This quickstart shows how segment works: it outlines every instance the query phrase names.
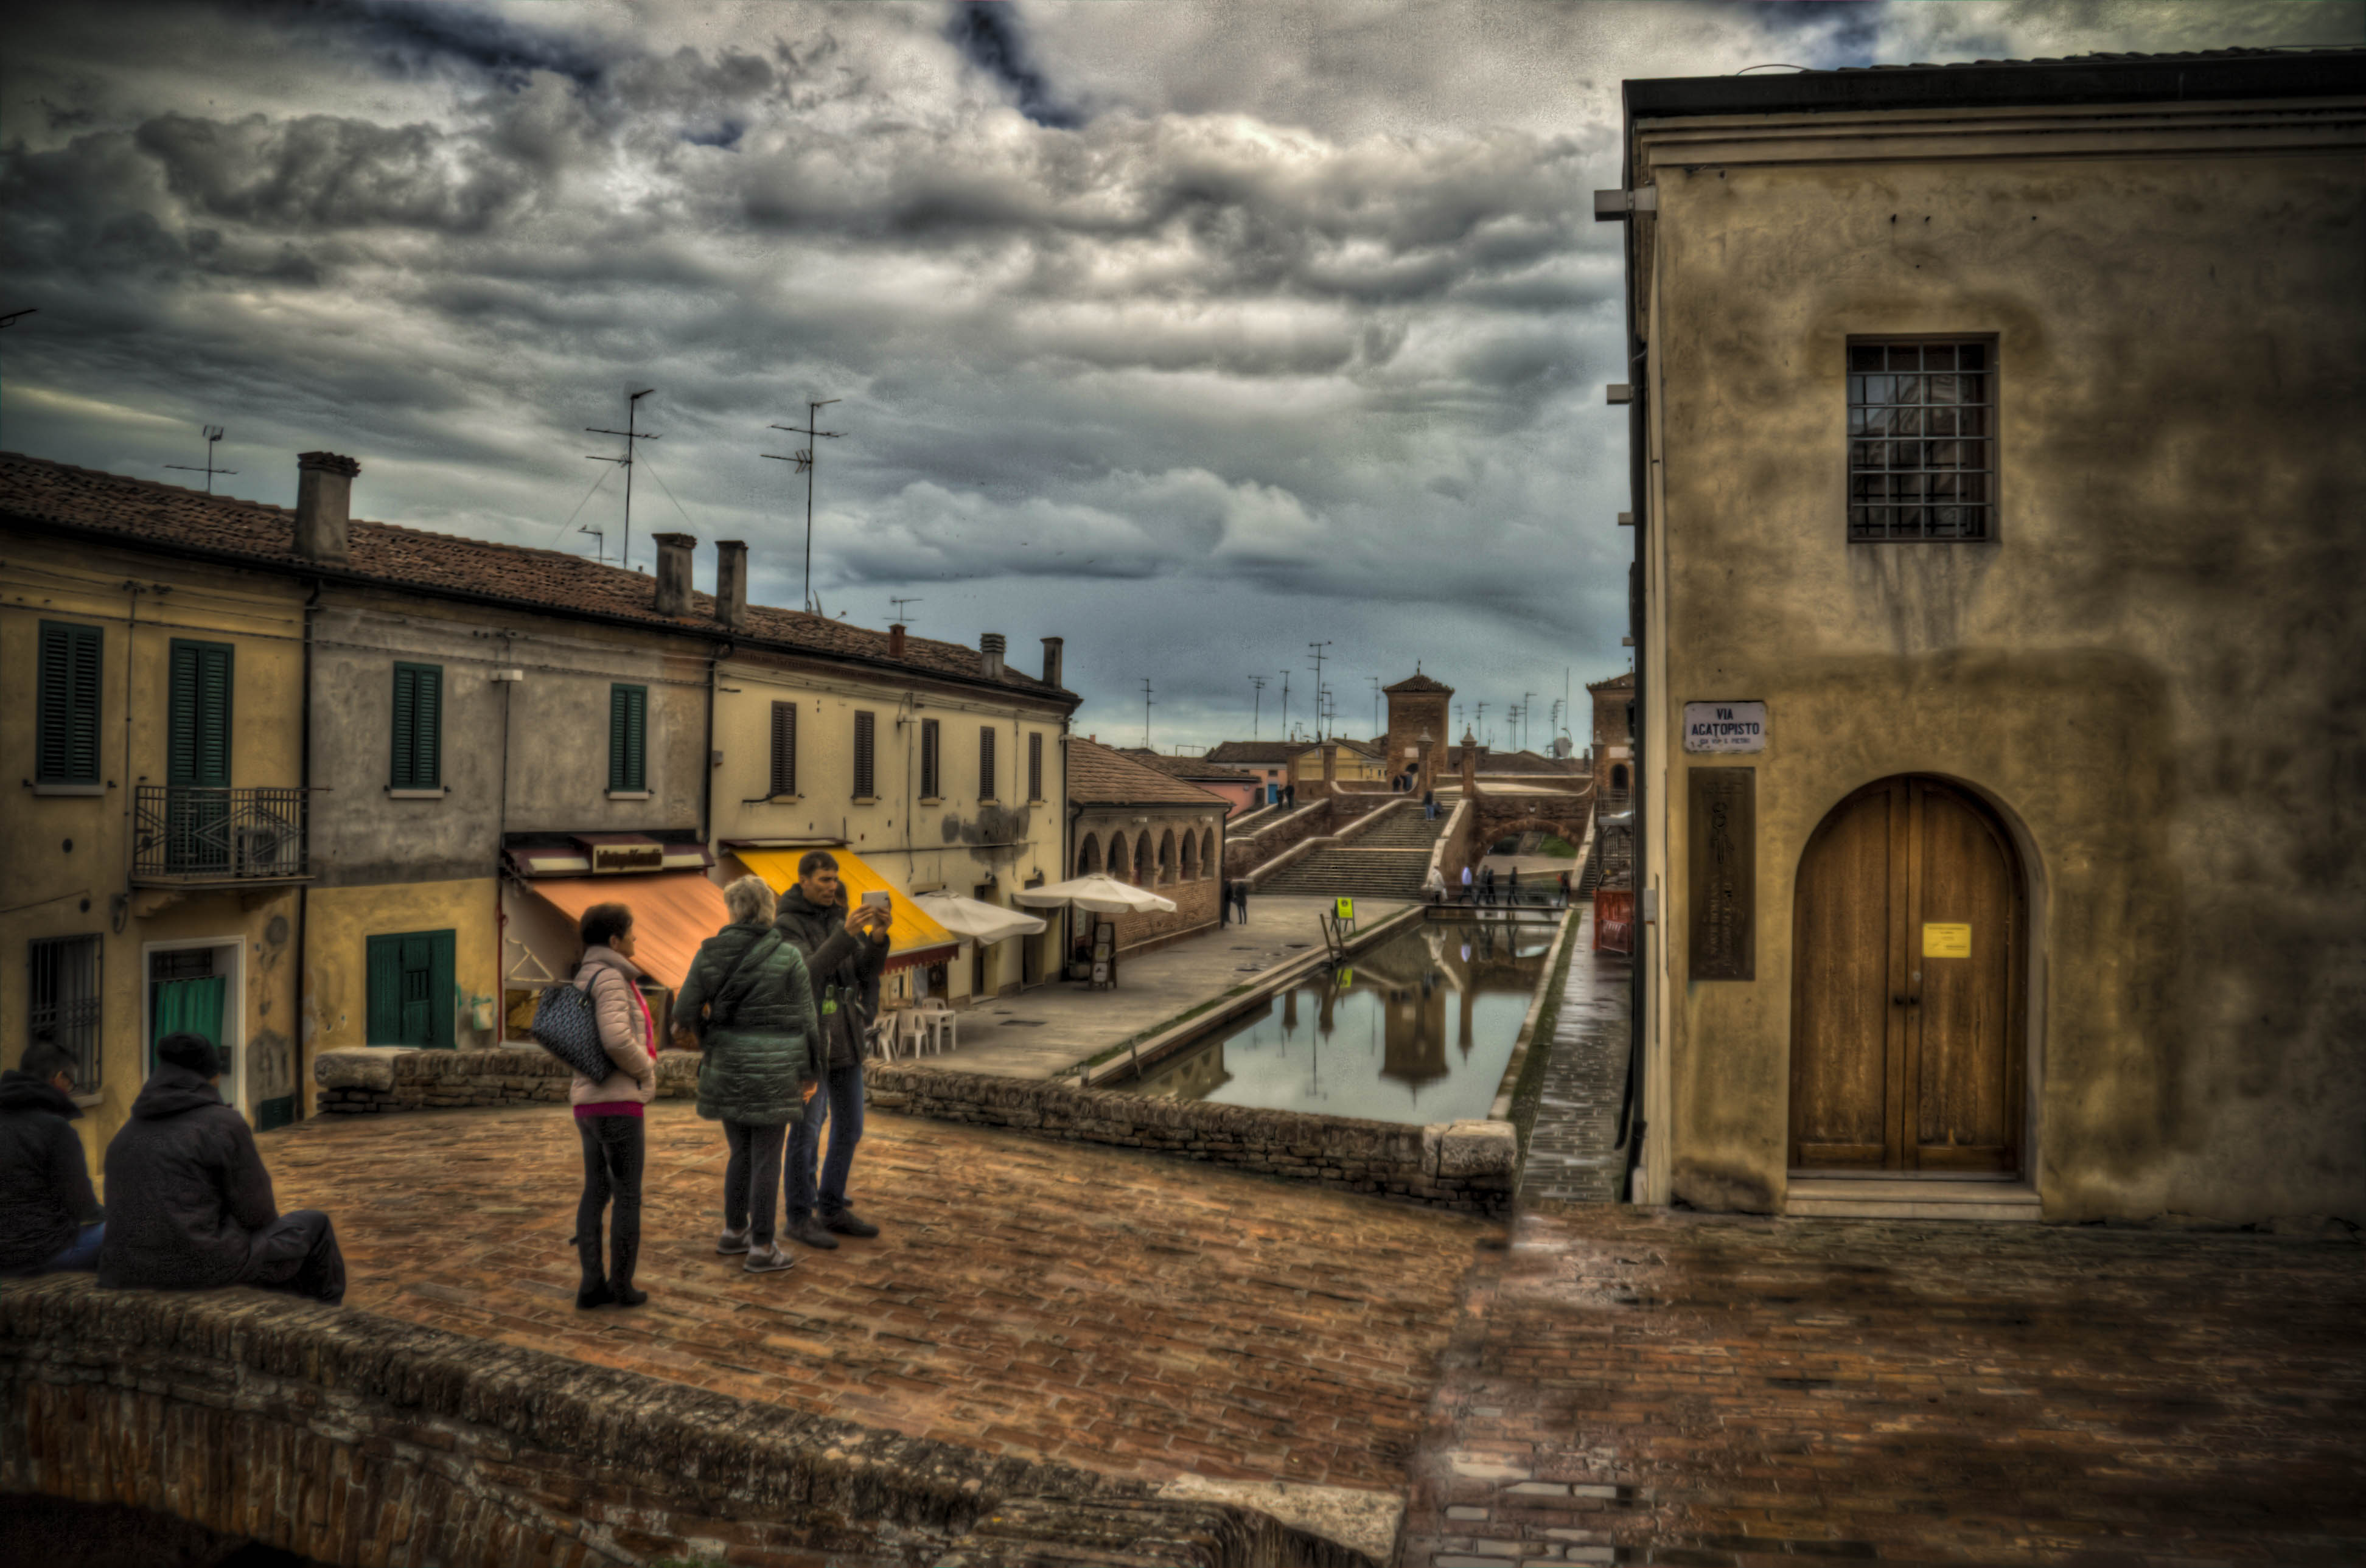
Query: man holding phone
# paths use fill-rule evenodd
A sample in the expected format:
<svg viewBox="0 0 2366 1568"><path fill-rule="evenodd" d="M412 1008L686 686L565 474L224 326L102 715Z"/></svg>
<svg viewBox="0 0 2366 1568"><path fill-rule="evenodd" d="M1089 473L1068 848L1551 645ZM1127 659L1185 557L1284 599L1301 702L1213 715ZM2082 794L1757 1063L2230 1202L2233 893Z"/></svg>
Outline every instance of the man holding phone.
<svg viewBox="0 0 2366 1568"><path fill-rule="evenodd" d="M792 1130L786 1153L787 1235L817 1248L836 1248L839 1235L876 1236L879 1227L853 1213L847 1198L848 1177L863 1128L862 1052L868 1023L878 1012L879 978L886 960L892 915L885 894L867 895L862 903L849 909L834 855L816 849L799 860L799 880L780 897L774 928L804 955L813 987L825 1049L816 1054L820 1078L801 1122ZM835 1122L828 1155L817 1178L816 1163L823 1128Z"/></svg>

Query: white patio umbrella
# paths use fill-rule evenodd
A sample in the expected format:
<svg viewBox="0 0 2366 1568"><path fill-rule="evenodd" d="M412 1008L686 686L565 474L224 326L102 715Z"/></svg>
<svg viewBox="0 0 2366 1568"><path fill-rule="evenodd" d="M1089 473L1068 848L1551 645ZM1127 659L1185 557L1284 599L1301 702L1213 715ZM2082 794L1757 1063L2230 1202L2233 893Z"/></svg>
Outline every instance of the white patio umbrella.
<svg viewBox="0 0 2366 1568"><path fill-rule="evenodd" d="M915 902L935 920L954 934L990 945L1014 936L1037 934L1048 929L1044 919L947 892L935 892L918 896Z"/></svg>
<svg viewBox="0 0 2366 1568"><path fill-rule="evenodd" d="M1014 902L1034 908L1051 908L1068 904L1097 914L1120 914L1147 912L1173 912L1177 907L1173 901L1104 874L1094 874L1037 887L1014 890L1011 895Z"/></svg>

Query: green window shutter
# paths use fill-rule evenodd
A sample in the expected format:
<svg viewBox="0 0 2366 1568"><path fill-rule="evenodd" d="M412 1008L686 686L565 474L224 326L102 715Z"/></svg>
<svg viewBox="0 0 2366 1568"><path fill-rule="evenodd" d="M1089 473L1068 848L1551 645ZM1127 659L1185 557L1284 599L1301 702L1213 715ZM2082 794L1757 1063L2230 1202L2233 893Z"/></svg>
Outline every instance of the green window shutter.
<svg viewBox="0 0 2366 1568"><path fill-rule="evenodd" d="M794 702L773 702L772 707L771 758L769 795L775 796L796 795L796 707Z"/></svg>
<svg viewBox="0 0 2366 1568"><path fill-rule="evenodd" d="M456 1007L455 931L443 930L428 936L428 987L431 1006L428 1036L420 1043L448 1049L455 1047L455 1015Z"/></svg>
<svg viewBox="0 0 2366 1568"><path fill-rule="evenodd" d="M433 789L440 786L440 666L398 663L394 667L392 761L389 778L391 787L399 789Z"/></svg>
<svg viewBox="0 0 2366 1568"><path fill-rule="evenodd" d="M168 682L168 783L209 787L226 787L230 783L231 710L234 668L231 646L175 639L171 646Z"/></svg>
<svg viewBox="0 0 2366 1568"><path fill-rule="evenodd" d="M609 790L633 793L646 789L646 721L647 690L646 686L616 684L612 686Z"/></svg>
<svg viewBox="0 0 2366 1568"><path fill-rule="evenodd" d="M401 992L401 938L398 936L369 936L366 941L367 1007L366 1044L393 1044L402 1043Z"/></svg>
<svg viewBox="0 0 2366 1568"><path fill-rule="evenodd" d="M920 794L923 798L934 798L940 796L940 724L936 719L923 719L921 729L920 768L921 772Z"/></svg>
<svg viewBox="0 0 2366 1568"><path fill-rule="evenodd" d="M980 782L979 799L984 800L997 799L996 731L990 727L982 727L980 732Z"/></svg>
<svg viewBox="0 0 2366 1568"><path fill-rule="evenodd" d="M859 710L854 713L853 778L853 795L860 799L875 796L874 782L875 713Z"/></svg>
<svg viewBox="0 0 2366 1568"><path fill-rule="evenodd" d="M391 758L389 772L389 786L398 789L412 789L413 760L417 722L417 680L413 668L399 663L393 669Z"/></svg>
<svg viewBox="0 0 2366 1568"><path fill-rule="evenodd" d="M42 783L97 784L103 641L102 627L43 621L39 627L36 778Z"/></svg>

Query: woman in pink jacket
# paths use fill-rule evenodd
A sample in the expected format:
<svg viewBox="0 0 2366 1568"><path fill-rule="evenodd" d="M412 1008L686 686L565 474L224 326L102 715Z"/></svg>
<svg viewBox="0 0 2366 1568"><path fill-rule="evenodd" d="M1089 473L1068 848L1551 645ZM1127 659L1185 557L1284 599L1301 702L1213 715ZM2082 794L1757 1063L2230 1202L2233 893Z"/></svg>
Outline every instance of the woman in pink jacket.
<svg viewBox="0 0 2366 1568"><path fill-rule="evenodd" d="M655 1093L653 1022L637 985L640 972L634 964L633 914L627 905L603 902L585 910L579 930L585 950L573 983L592 1000L601 1041L614 1069L599 1081L576 1073L569 1096L584 1160L584 1186L579 1204L575 1241L582 1272L576 1304L585 1309L609 1304L637 1306L648 1297L632 1284L640 1241L641 1191L645 1150L643 1109ZM608 1269L602 1269L602 1217L613 1201Z"/></svg>

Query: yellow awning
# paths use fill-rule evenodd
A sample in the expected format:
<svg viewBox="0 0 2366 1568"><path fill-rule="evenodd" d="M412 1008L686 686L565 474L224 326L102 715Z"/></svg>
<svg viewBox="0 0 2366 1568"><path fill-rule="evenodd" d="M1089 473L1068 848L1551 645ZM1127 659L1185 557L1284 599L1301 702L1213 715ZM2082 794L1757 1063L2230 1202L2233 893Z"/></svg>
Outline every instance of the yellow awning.
<svg viewBox="0 0 2366 1568"><path fill-rule="evenodd" d="M833 848L829 852L838 863L839 879L851 907L866 893L883 890L889 895L891 916L888 969L943 962L955 953L960 939L930 917L901 888L847 848ZM749 871L761 877L777 893L784 893L797 882L796 863L806 851L738 849L732 853Z"/></svg>

